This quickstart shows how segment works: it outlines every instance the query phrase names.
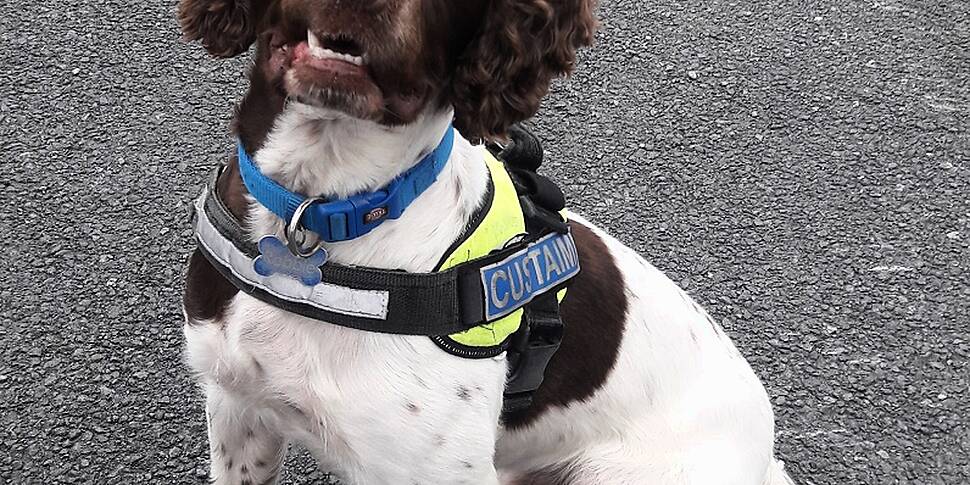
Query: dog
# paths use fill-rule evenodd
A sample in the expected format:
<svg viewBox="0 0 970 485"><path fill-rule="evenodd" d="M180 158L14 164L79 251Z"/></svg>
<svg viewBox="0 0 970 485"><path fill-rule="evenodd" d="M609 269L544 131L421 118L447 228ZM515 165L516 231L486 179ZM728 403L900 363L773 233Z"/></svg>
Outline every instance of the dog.
<svg viewBox="0 0 970 485"><path fill-rule="evenodd" d="M570 284L559 309L565 332L528 407L510 419L501 416L508 371L507 354L472 360L449 354L425 336L362 331L296 314L243 292L197 250L190 258L184 294L186 360L204 389L212 482L222 484L276 483L290 442L303 444L326 470L347 484L521 484L778 485L793 483L773 453L774 417L764 386L718 324L684 292L641 257L579 215L567 215L582 269ZM292 192L338 200L387 186L434 149L452 124L459 134L438 177L402 214L353 240L322 244L329 261L345 265L419 273L429 273L459 237L485 199L490 184L481 141L504 139L511 125L534 116L553 79L571 72L577 49L592 44L596 23L591 0L181 0L178 16L186 39L199 41L214 57L234 57L256 45L249 90L237 108L233 130L259 170ZM232 157L216 183L220 200L243 225L250 242L289 234L283 220L254 199L241 178L239 157Z"/></svg>

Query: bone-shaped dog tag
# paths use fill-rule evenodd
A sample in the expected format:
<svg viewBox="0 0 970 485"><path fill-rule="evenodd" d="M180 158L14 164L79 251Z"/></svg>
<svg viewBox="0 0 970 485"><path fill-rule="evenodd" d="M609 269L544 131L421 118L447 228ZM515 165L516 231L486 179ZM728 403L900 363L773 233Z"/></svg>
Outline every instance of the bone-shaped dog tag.
<svg viewBox="0 0 970 485"><path fill-rule="evenodd" d="M322 274L319 267L325 263L328 256L326 250L322 248L317 249L314 253L307 257L302 257L292 254L285 242L273 235L268 235L261 238L258 244L260 254L255 260L253 264L254 269L259 275L267 277L276 274L284 275L300 281L304 286L314 286L322 282Z"/></svg>

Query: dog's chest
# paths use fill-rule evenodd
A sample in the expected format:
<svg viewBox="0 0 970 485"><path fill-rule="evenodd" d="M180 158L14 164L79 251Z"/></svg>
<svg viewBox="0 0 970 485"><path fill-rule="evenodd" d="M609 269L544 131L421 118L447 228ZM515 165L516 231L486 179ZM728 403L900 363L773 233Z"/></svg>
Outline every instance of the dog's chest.
<svg viewBox="0 0 970 485"><path fill-rule="evenodd" d="M241 293L230 302L222 321L186 327L190 365L205 379L266 411L263 418L274 422L276 428L309 443L327 443L325 454L331 457L391 440L396 432L441 428L441 423L451 422L470 406L479 414L498 410L504 384L505 357L478 361L458 358L441 351L428 338L363 332L323 323L290 314ZM415 441L433 440L429 437L414 436ZM382 423L379 427L364 426L360 423Z"/></svg>
<svg viewBox="0 0 970 485"><path fill-rule="evenodd" d="M445 443L460 451L464 430L441 425L458 420L494 428L501 402L506 363L504 359L466 360L443 352L427 336L404 336L358 331L294 315L238 292L215 320L190 321L185 330L189 364L207 385L214 385L261 410L261 418L272 423L270 427L310 446L317 444L316 456L345 464L354 461L352 457L387 453L387 444L409 435L410 454ZM328 246L332 260L339 263L411 271L430 271L463 229L484 198L488 173L480 151L460 141L440 179L409 207L404 216L354 241ZM264 209L252 206L248 220L254 236L280 232L280 222ZM489 437L495 430L486 428L474 434Z"/></svg>

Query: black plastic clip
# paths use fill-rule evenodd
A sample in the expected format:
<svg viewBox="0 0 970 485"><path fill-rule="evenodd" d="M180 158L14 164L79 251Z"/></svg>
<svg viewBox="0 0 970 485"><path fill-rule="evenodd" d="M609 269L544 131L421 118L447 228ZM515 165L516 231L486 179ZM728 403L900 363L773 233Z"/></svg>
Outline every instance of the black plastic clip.
<svg viewBox="0 0 970 485"><path fill-rule="evenodd" d="M549 292L526 306L522 325L519 331L514 334L509 349L511 367L505 390L506 401L519 403L515 407L528 407L531 403L532 395L542 384L547 366L559 348L563 337L564 326L559 315L559 304L555 292ZM515 411L506 408L506 412ZM524 403L521 398L527 398Z"/></svg>

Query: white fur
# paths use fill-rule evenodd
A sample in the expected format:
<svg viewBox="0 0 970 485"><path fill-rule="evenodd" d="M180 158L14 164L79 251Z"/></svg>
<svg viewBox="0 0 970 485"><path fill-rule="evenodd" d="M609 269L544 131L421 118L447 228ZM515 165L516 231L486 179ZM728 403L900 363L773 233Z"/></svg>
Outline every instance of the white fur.
<svg viewBox="0 0 970 485"><path fill-rule="evenodd" d="M189 364L203 382L207 395L213 477L218 483L273 482L287 442L299 441L346 484L493 484L510 482L525 472L566 465L577 484L710 484L737 485L784 484L787 477L772 458L773 418L763 386L719 327L665 276L614 239L598 231L613 254L626 286L630 307L618 360L607 382L590 400L547 412L532 427L513 433L498 427L506 365L504 357L482 360L461 359L443 352L427 338L361 332L292 315L240 293L231 302L222 321L190 322L185 326ZM339 197L378 188L414 164L438 143L453 114L449 112L429 114L404 127L389 128L300 104L289 104L255 159L263 171L291 189L306 194ZM414 202L400 219L386 222L371 233L352 241L326 245L332 259L341 263L413 271L430 271L480 204L488 181L481 149L457 136L451 159L438 181ZM252 239L281 231L282 221L252 202Z"/></svg>

